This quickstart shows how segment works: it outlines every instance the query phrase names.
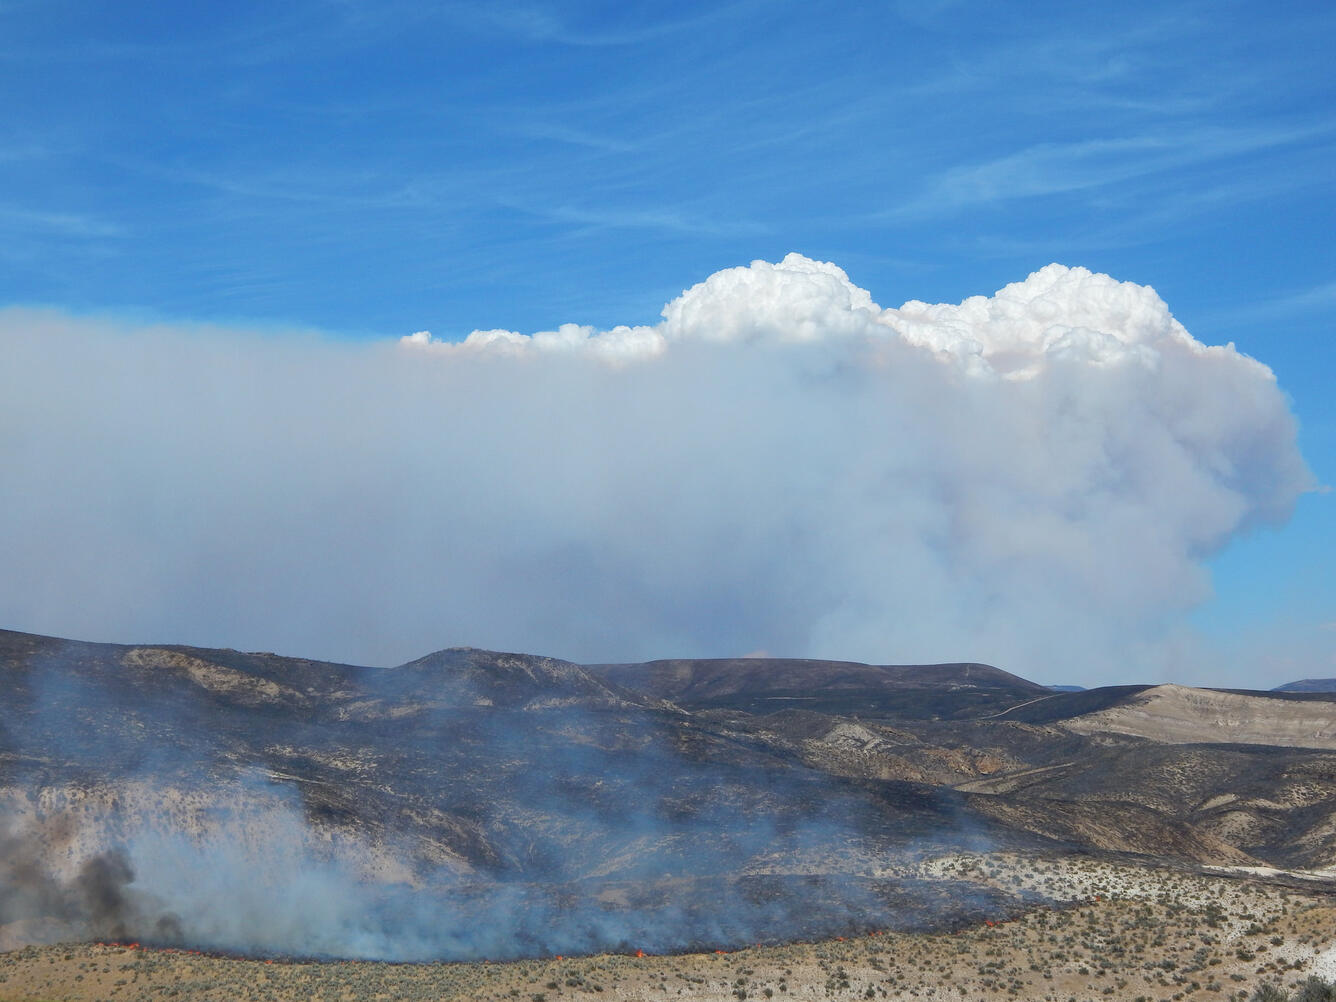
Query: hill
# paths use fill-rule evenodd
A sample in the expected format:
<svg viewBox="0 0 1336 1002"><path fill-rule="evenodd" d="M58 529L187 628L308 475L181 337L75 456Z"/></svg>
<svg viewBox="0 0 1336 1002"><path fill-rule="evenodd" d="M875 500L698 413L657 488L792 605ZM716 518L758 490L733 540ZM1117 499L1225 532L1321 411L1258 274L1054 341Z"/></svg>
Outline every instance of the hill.
<svg viewBox="0 0 1336 1002"><path fill-rule="evenodd" d="M1315 870L1336 864L1336 753L1330 746L1333 702L1314 697L1135 686L1060 693L984 664L894 666L779 659L660 661L637 665L584 665L532 655L453 647L386 669L223 650L83 643L0 631L0 908L0 943L118 936L253 951L398 958L493 957L596 950L623 941L662 951L714 943L780 941L860 928L933 928L1028 907L1036 892L917 877L916 861L960 851L1128 854L1175 863Z"/></svg>
<svg viewBox="0 0 1336 1002"><path fill-rule="evenodd" d="M1307 679L1295 681L1276 687L1273 691L1280 692L1313 692L1336 693L1336 678L1321 678L1319 679Z"/></svg>
<svg viewBox="0 0 1336 1002"><path fill-rule="evenodd" d="M787 708L871 717L951 718L974 715L1006 707L1050 690L988 665L967 663L928 665L868 665L859 663L795 659L750 658L740 659L662 660L639 664L590 665L591 672L621 686L694 709L733 709L755 714Z"/></svg>

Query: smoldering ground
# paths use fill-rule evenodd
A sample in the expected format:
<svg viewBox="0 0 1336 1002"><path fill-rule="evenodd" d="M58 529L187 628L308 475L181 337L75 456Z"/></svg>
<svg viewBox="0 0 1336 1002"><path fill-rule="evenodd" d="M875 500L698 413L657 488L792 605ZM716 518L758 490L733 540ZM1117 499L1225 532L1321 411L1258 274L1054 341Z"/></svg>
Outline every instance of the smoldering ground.
<svg viewBox="0 0 1336 1002"><path fill-rule="evenodd" d="M471 650L446 651L394 669L359 669L215 652L52 643L5 664L6 677L29 697L4 706L3 809L6 854L0 928L9 943L107 937L245 953L393 959L474 959L637 948L659 952L949 922L1005 908L976 887L913 886L878 878L870 864L932 846L978 845L985 825L965 819L950 794L834 779L778 758L763 742L605 685L573 664ZM103 715L108 725L72 738L69 724Z"/></svg>
<svg viewBox="0 0 1336 1002"><path fill-rule="evenodd" d="M884 310L835 266L796 256L717 273L666 306L661 324L599 331L572 325L532 336L485 330L458 344L422 333L390 345L122 323L29 310L0 313L7 364L0 373L0 552L9 571L0 585L0 617L16 627L59 635L129 640L151 637L388 665L451 642L550 653L588 662L768 652L886 663L980 660L1047 681L1192 680L1196 668L1223 669L1196 646L1186 617L1211 591L1205 559L1256 525L1281 520L1310 482L1286 399L1265 366L1227 347L1209 347L1184 331L1152 289L1054 264L988 298Z"/></svg>
<svg viewBox="0 0 1336 1002"><path fill-rule="evenodd" d="M293 829L282 843L271 842L242 851L219 837L154 836L86 858L69 881L54 874L29 836L11 831L0 846L10 855L0 871L0 942L5 946L90 939L134 942L250 955L372 959L400 961L501 959L637 950L664 954L850 935L878 929L944 929L1020 912L1026 902L993 889L956 881L906 881L839 873L643 876L635 881L462 880L440 876L411 885L370 880L348 861L333 859Z"/></svg>

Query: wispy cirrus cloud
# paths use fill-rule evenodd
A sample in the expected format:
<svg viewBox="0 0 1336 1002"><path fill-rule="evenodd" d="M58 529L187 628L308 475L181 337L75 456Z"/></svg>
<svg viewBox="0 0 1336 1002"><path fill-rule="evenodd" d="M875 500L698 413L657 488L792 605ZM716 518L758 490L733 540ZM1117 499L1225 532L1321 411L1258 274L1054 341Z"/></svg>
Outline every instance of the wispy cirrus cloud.
<svg viewBox="0 0 1336 1002"><path fill-rule="evenodd" d="M553 5L534 3L500 3L457 6L450 16L466 16L476 24L487 25L533 42L550 43L583 48L624 47L660 41L666 37L698 31L713 22L737 16L760 5L753 0L735 0L730 3L713 5L688 16L650 21L627 22L619 26L605 19L598 27L578 23L567 15L563 8Z"/></svg>
<svg viewBox="0 0 1336 1002"><path fill-rule="evenodd" d="M629 137L621 137L608 133L600 133L565 125L556 121L529 121L509 127L508 131L533 139L545 140L604 153L620 155L642 152L646 146L643 141Z"/></svg>
<svg viewBox="0 0 1336 1002"><path fill-rule="evenodd" d="M21 231L78 238L106 238L125 235L125 229L121 225L93 215L75 212L38 210L20 206L0 204L0 230Z"/></svg>
<svg viewBox="0 0 1336 1002"><path fill-rule="evenodd" d="M1336 309L1336 280L1326 282L1280 297L1262 305L1271 313L1282 314L1318 311L1326 312Z"/></svg>
<svg viewBox="0 0 1336 1002"><path fill-rule="evenodd" d="M770 228L761 223L747 220L726 220L666 207L608 207L592 208L566 204L549 206L503 199L500 204L554 223L577 226L592 231L616 229L640 229L687 235L722 236L752 236L768 232Z"/></svg>
<svg viewBox="0 0 1336 1002"><path fill-rule="evenodd" d="M1286 129L1205 127L1188 132L1154 134L1107 139L1092 139L1069 143L1040 143L992 160L950 167L920 195L896 209L892 214L912 217L942 215L1019 200L1113 187L1131 180L1328 137L1336 131L1336 125L1324 124Z"/></svg>
<svg viewBox="0 0 1336 1002"><path fill-rule="evenodd" d="M1290 290L1279 295L1236 306L1226 311L1213 311L1206 314L1207 321L1229 328L1258 323L1277 323L1303 316L1316 317L1336 314L1336 280L1329 280L1302 288Z"/></svg>

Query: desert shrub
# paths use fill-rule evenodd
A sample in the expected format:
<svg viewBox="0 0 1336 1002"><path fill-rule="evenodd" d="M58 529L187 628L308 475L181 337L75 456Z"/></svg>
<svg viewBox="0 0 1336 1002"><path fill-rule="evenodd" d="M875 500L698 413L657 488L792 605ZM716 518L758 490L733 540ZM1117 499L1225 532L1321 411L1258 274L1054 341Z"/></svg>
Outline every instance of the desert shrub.
<svg viewBox="0 0 1336 1002"><path fill-rule="evenodd" d="M1293 997L1293 1002L1336 1002L1336 985L1330 984L1318 976L1314 975L1307 978L1299 987Z"/></svg>

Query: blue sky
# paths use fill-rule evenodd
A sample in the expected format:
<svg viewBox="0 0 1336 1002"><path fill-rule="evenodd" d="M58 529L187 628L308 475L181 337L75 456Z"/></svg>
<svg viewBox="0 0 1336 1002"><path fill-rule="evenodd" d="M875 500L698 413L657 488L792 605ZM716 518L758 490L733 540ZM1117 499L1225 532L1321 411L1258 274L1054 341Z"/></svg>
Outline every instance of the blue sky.
<svg viewBox="0 0 1336 1002"><path fill-rule="evenodd" d="M425 330L457 340L476 328L550 329L559 324L653 324L664 304L715 271L793 252L838 264L883 306L986 295L1054 260L1154 287L1189 331L1208 345L1229 342L1272 367L1300 422L1300 448L1320 484L1336 483L1336 253L1336 7L1328 3L892 3L857 6L774 2L692 3L433 4L339 0L215 4L0 2L0 303L174 323L211 322L271 332L314 331L356 342ZM1194 614L1197 625L1223 642L1269 650L1282 635L1295 652L1266 670L1301 678L1311 662L1336 675L1335 494L1307 493L1287 526L1236 542L1213 560L1217 597Z"/></svg>

